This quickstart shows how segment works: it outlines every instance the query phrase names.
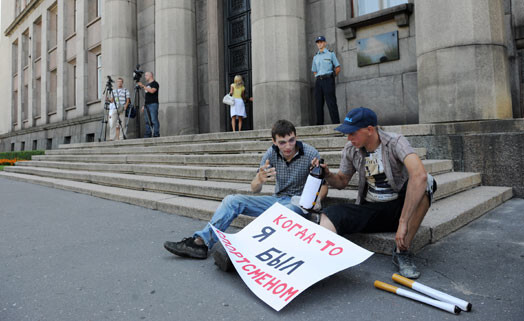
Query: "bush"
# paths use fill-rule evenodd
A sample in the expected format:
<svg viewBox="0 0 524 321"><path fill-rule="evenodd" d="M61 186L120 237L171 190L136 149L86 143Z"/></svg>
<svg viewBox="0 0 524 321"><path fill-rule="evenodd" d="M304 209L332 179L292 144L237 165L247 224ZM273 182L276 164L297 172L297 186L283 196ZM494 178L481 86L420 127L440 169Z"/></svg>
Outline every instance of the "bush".
<svg viewBox="0 0 524 321"><path fill-rule="evenodd" d="M45 154L45 151L39 150L35 150L33 151L28 151L10 152L6 152L0 153L0 159L15 160L13 159L20 160L31 160L32 155L41 155Z"/></svg>
<svg viewBox="0 0 524 321"><path fill-rule="evenodd" d="M40 151L36 150L38 151L28 151L12 152L8 152L0 153L0 166L11 166L15 164L15 162L20 161L31 160L32 156L35 155L41 155L45 153L45 151Z"/></svg>

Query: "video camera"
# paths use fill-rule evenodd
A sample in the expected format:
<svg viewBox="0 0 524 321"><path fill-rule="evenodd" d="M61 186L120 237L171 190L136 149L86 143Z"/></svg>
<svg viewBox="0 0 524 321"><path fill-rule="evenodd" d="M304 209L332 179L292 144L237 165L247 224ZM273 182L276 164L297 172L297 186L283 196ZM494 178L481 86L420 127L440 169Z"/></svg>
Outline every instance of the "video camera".
<svg viewBox="0 0 524 321"><path fill-rule="evenodd" d="M136 82L140 82L141 79L144 73L144 71L140 70L140 64L137 64L135 70L133 72L133 80Z"/></svg>

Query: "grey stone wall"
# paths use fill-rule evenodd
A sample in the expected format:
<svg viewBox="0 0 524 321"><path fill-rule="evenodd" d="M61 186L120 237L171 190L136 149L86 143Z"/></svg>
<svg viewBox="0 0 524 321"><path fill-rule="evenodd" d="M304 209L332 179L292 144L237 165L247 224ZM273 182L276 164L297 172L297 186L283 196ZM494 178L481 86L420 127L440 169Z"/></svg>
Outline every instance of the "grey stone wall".
<svg viewBox="0 0 524 321"><path fill-rule="evenodd" d="M381 123L385 125L396 124L409 124L418 123L417 67L416 63L415 16L410 14L408 26L399 27L393 18L391 20L356 29L356 39L347 40L342 29L337 28L336 24L351 18L351 12L350 1L340 0L312 0L308 2L307 15L307 29L308 71L310 75L310 98L311 102L310 119L315 119L314 88L315 81L310 71L313 57L317 51L314 39L319 35L324 35L327 40L329 49L334 50L341 65L341 72L337 80L337 101L341 117L353 108L364 106L374 109ZM357 40L392 31L398 31L399 39L400 60L359 67L357 61ZM330 121L327 108L324 106L325 120Z"/></svg>
<svg viewBox="0 0 524 321"><path fill-rule="evenodd" d="M490 121L438 124L434 128L434 135L420 136L408 136L407 138L414 147L426 147L428 159L449 159L453 160L454 171L477 172L482 174L482 184L493 186L512 186L515 197L524 197L524 134L522 120L498 120Z"/></svg>
<svg viewBox="0 0 524 321"><path fill-rule="evenodd" d="M10 134L5 134L0 136L0 152L4 152L11 151L11 143L15 144L15 151L21 151L22 142L25 142L25 150L32 150L34 140L37 140L37 150L43 150L47 149L47 140L52 138L52 144L51 149L56 149L59 145L64 143L65 137L71 137L70 143L79 143L86 142L86 138L88 134L94 134L94 140L97 141L100 135L101 118L100 114L95 116L86 116L78 118L74 120L67 120L63 122L43 125Z"/></svg>

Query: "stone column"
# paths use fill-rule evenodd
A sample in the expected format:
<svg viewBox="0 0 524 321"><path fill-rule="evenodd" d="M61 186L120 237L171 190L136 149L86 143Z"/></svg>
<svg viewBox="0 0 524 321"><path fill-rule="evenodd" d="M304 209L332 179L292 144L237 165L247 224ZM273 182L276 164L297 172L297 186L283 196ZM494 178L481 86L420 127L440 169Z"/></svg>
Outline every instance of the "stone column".
<svg viewBox="0 0 524 321"><path fill-rule="evenodd" d="M83 63L87 61L86 43L85 38L87 35L86 28L88 11L87 8L87 0L76 0L76 10L77 14L76 21L76 91L76 100L75 104L77 112L77 116L83 116L87 115L87 111L88 109L86 105L87 101L87 63Z"/></svg>
<svg viewBox="0 0 524 321"><path fill-rule="evenodd" d="M223 14L223 2L219 0L209 0L207 3L207 17L208 31L207 43L208 67L208 96L209 112L207 116L209 117L209 132L216 132L225 131L225 116L222 98L226 91L224 84L224 62L223 23L224 19Z"/></svg>
<svg viewBox="0 0 524 321"><path fill-rule="evenodd" d="M49 13L47 10L42 13L42 18L41 22L42 26L41 43L42 47L41 50L41 118L38 120L37 125L47 124L49 120L48 111L48 71L49 67L48 46L48 29Z"/></svg>
<svg viewBox="0 0 524 321"><path fill-rule="evenodd" d="M507 53L504 40L503 0L417 0L415 4L419 111L419 123L425 123L490 119L512 118L512 111Z"/></svg>
<svg viewBox="0 0 524 321"><path fill-rule="evenodd" d="M104 0L104 13L102 21L102 52L103 84L107 80L106 75L110 75L115 82L114 87L118 77L124 78L124 86L130 90L131 95L133 92L133 71L138 61L137 56L137 49L136 0Z"/></svg>
<svg viewBox="0 0 524 321"><path fill-rule="evenodd" d="M252 65L254 106L253 111L254 129L270 128L277 119L288 119L297 126L308 124L309 85L308 80L310 65L307 61L306 32L305 24L306 12L305 0L286 1L272 0L253 0L251 4L252 44Z"/></svg>
<svg viewBox="0 0 524 321"><path fill-rule="evenodd" d="M56 102L57 102L56 116L57 118L56 122L59 122L65 120L65 111L64 109L68 106L65 106L65 99L64 80L67 79L66 72L65 63L65 39L64 32L65 26L64 22L65 6L65 1L57 1L57 45L56 54L57 76Z"/></svg>
<svg viewBox="0 0 524 321"><path fill-rule="evenodd" d="M159 110L160 132L161 136L198 133L198 112L196 95L197 91L196 47L195 4L193 0L156 0L155 5L155 59L156 73L155 78L160 85L159 98L160 105Z"/></svg>

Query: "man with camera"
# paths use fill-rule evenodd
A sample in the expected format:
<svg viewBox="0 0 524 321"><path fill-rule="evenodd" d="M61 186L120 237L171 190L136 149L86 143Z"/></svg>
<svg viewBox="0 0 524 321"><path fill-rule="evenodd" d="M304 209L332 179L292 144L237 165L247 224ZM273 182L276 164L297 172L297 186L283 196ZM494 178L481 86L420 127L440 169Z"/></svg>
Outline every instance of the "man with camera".
<svg viewBox="0 0 524 321"><path fill-rule="evenodd" d="M125 112L128 107L130 103L130 95L128 89L124 88L123 85L124 80L121 77L117 79L117 89L112 90L112 94L109 99L110 103L109 108L109 112L110 140L116 140L123 139L124 132L126 131L124 118L125 116Z"/></svg>
<svg viewBox="0 0 524 321"><path fill-rule="evenodd" d="M146 121L146 132L144 138L156 137L160 137L159 130L158 110L159 106L158 97L159 84L154 79L153 73L148 71L149 72L145 72L145 77L147 84L146 86L141 82L137 82L137 85L142 88L145 92L145 104L140 111L143 113L145 107L146 111L145 117L148 117L148 121ZM153 129L151 128L150 123L153 127Z"/></svg>

